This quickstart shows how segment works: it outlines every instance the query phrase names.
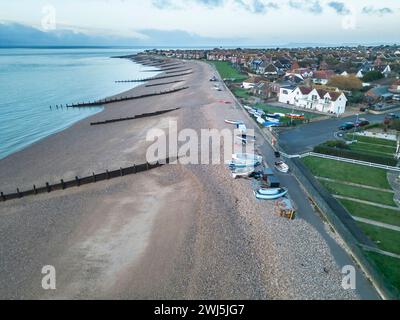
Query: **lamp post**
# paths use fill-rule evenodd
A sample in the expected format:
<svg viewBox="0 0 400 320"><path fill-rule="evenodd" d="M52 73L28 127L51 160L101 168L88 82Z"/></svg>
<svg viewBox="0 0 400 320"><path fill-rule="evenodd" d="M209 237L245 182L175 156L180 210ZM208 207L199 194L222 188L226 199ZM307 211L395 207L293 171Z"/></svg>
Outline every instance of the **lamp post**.
<svg viewBox="0 0 400 320"><path fill-rule="evenodd" d="M355 115L357 116L356 122L354 128L353 134L353 138L352 143L356 142L355 141L355 135L357 127L357 123L359 122L359 114Z"/></svg>

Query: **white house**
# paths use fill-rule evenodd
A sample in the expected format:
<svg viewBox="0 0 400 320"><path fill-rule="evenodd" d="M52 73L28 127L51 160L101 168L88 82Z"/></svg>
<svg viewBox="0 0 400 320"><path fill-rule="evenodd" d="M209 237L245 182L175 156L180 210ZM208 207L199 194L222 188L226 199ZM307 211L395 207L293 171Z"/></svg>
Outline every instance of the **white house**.
<svg viewBox="0 0 400 320"><path fill-rule="evenodd" d="M297 87L293 89L289 87L282 87L280 91L279 102L291 105L302 108L326 113L337 114L342 114L345 112L348 99L346 97L343 92L339 91L328 91L321 89L315 89L304 87Z"/></svg>

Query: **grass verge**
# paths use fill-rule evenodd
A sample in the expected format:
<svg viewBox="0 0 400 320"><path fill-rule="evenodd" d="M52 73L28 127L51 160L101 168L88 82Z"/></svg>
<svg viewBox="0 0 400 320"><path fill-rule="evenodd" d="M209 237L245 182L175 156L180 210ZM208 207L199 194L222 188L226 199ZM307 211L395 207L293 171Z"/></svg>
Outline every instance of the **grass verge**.
<svg viewBox="0 0 400 320"><path fill-rule="evenodd" d="M387 172L383 169L375 168L333 160L314 157L307 157L303 159L303 161L313 174L315 176L328 178L370 186L386 189L391 189L391 188L387 179Z"/></svg>
<svg viewBox="0 0 400 320"><path fill-rule="evenodd" d="M397 254L400 254L400 232L383 228L360 222L356 222L360 227L370 239L377 243L377 246L382 250Z"/></svg>
<svg viewBox="0 0 400 320"><path fill-rule="evenodd" d="M216 67L216 68L218 72L223 79L229 79L233 78L236 80L233 82L241 82L248 78L248 76L240 73L239 71L232 67L230 63L226 61L207 61L212 64Z"/></svg>
<svg viewBox="0 0 400 320"><path fill-rule="evenodd" d="M367 258L375 264L377 268L382 274L388 283L389 282L395 289L395 293L400 300L400 259L395 258L386 256L375 252L365 251Z"/></svg>
<svg viewBox="0 0 400 320"><path fill-rule="evenodd" d="M373 206L359 203L349 200L340 200L341 204L353 215L358 217L372 220L380 222L397 226L400 226L400 212L393 210L388 209L380 208Z"/></svg>
<svg viewBox="0 0 400 320"><path fill-rule="evenodd" d="M326 181L320 181L327 189L331 194L338 195L376 203L391 206L396 206L396 204L393 200L394 196L393 192L389 192L373 190L360 187L350 186L342 183Z"/></svg>

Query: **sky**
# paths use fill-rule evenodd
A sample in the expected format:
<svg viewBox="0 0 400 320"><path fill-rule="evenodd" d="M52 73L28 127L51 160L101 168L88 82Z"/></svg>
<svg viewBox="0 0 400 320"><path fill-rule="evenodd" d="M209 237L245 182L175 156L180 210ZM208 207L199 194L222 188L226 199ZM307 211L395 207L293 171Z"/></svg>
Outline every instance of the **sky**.
<svg viewBox="0 0 400 320"><path fill-rule="evenodd" d="M137 44L160 45L197 45L254 45L311 44L367 44L400 43L400 0L349 0L343 1L321 0L67 0L18 0L14 1L0 0L0 29L3 24L17 23L37 28L47 33L55 33L65 30L87 34L91 36L113 37L116 42Z"/></svg>

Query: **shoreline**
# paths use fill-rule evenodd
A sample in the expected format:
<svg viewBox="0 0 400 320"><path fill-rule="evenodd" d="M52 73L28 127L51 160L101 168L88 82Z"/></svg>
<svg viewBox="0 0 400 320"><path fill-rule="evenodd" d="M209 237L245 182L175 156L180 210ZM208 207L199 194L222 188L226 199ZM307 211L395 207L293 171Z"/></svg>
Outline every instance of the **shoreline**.
<svg viewBox="0 0 400 320"><path fill-rule="evenodd" d="M60 128L54 129L54 131L42 137L37 139L31 143L16 150L11 152L6 157L0 158L0 162L1 161L32 146L52 136L69 129L80 122L97 115L97 114L102 113L105 109L107 105L101 105L97 106L93 106L93 109L99 109L98 111L77 121L75 121L67 125ZM128 93L133 91L134 89L143 86L149 82L144 82L130 89L126 90L120 92L103 98L100 98L96 101L100 101L110 99L110 98L123 96ZM117 57L108 57L111 59L115 58L128 60L138 65L145 66L131 59L134 56L138 54L134 54L132 55L123 56ZM158 76L164 74L164 72L157 70L152 71L158 74L154 76ZM62 108L59 109L62 110Z"/></svg>
<svg viewBox="0 0 400 320"><path fill-rule="evenodd" d="M0 249L5 255L0 267L8 271L0 280L0 296L51 299L55 296L37 289L40 266L50 264L56 266L60 278L57 282L57 297L65 298L160 299L359 299L359 292L344 291L340 286L342 277L340 261L350 261L343 249L324 230L324 225L313 211L303 212L295 222L283 219L273 214L273 203L255 201L250 180L232 180L228 168L222 165L170 165L151 171L95 184L8 202L0 203ZM220 101L232 100L229 91L218 92L212 89L208 80L215 72L210 66L201 62L179 61L193 69L193 74L183 77L190 89L170 95L116 103L93 118L100 121L111 115L118 117L180 107L180 109L159 117L90 128L88 119L38 145L6 162L0 161L5 171L0 172L1 187L19 183L29 185L33 181L54 179L54 175L63 168L71 178L86 171L100 170L112 164L117 168L140 160L148 146L144 141L149 128L167 129L171 119L179 122L179 128L191 128L197 131L203 128L229 128L223 119L243 117L242 110L236 104L228 105ZM17 275L21 280L19 285L8 279ZM367 298L371 292L362 288L360 294ZM261 150L268 148L259 136ZM135 87L141 93L152 89ZM308 222L309 216L316 223ZM255 125L246 120L249 127ZM308 200L296 198L296 202Z"/></svg>

